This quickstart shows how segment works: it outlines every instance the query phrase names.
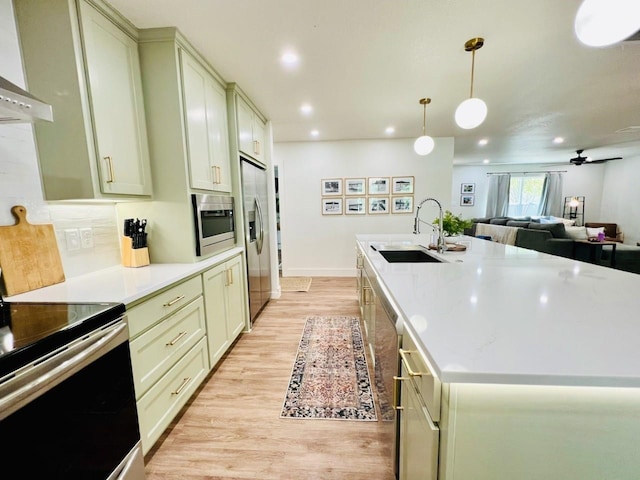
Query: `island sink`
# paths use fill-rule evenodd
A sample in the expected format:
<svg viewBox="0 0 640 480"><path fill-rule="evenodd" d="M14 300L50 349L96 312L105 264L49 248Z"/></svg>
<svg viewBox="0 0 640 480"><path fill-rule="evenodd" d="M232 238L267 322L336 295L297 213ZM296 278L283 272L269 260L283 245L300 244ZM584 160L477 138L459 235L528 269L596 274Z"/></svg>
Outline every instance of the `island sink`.
<svg viewBox="0 0 640 480"><path fill-rule="evenodd" d="M379 250L379 252L385 259L388 263L423 263L427 262L432 263L441 263L442 261L421 249L399 249L397 250Z"/></svg>

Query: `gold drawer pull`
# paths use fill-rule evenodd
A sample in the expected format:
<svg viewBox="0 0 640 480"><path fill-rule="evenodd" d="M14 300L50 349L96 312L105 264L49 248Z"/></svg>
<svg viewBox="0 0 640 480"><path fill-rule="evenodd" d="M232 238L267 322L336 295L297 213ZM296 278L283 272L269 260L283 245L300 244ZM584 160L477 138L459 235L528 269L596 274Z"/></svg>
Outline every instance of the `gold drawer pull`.
<svg viewBox="0 0 640 480"><path fill-rule="evenodd" d="M111 156L107 156L103 159L107 162L109 174L109 179L106 180L106 183L112 183L115 181L115 177L113 167L113 162Z"/></svg>
<svg viewBox="0 0 640 480"><path fill-rule="evenodd" d="M170 393L173 395L179 395L181 392L188 384L191 380L191 377L188 377L184 379L182 383L178 388L178 389Z"/></svg>
<svg viewBox="0 0 640 480"><path fill-rule="evenodd" d="M371 297L372 287L366 286L365 286L363 288L363 300L365 305L371 305L374 303L371 301Z"/></svg>
<svg viewBox="0 0 640 480"><path fill-rule="evenodd" d="M227 281L226 286L234 285L233 284L233 273L232 269L227 269L226 272L226 279Z"/></svg>
<svg viewBox="0 0 640 480"><path fill-rule="evenodd" d="M185 332L180 332L173 340L168 343L166 343L166 346L172 346L176 344L179 340L187 334L187 331L183 331Z"/></svg>
<svg viewBox="0 0 640 480"><path fill-rule="evenodd" d="M181 300L185 298L185 295L181 295L163 305L165 307L169 307L173 305Z"/></svg>
<svg viewBox="0 0 640 480"><path fill-rule="evenodd" d="M393 381L394 379L393 386L392 408L395 410L402 410L405 408L399 404L399 392L398 383L409 379L405 377L394 376Z"/></svg>
<svg viewBox="0 0 640 480"><path fill-rule="evenodd" d="M408 361L407 356L412 354L413 353L417 353L407 350L399 349L399 353L404 364L405 364L407 372L410 376L420 376L429 375L428 373L422 372L416 372L412 370L410 366Z"/></svg>

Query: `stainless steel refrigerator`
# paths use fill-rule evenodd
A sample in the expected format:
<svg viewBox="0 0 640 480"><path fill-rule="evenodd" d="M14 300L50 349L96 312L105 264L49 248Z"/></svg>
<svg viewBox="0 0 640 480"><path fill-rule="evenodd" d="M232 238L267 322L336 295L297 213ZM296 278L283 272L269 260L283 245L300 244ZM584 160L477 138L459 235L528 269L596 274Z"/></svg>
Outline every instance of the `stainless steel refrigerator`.
<svg viewBox="0 0 640 480"><path fill-rule="evenodd" d="M248 275L249 303L251 323L253 323L256 317L270 298L271 286L271 269L269 247L269 226L267 204L268 180L267 173L265 169L252 163L241 157L242 171L243 201L245 228L245 239Z"/></svg>

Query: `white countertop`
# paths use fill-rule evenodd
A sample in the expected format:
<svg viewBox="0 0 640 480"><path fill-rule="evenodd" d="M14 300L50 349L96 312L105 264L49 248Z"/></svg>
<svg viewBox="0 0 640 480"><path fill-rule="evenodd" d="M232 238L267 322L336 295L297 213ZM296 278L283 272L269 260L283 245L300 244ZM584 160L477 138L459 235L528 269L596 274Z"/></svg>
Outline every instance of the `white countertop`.
<svg viewBox="0 0 640 480"><path fill-rule="evenodd" d="M205 271L213 266L230 258L242 252L242 247L237 247L198 262L186 264L154 264L137 268L132 268L117 266L68 279L61 283L13 296L3 297L7 302L63 302L67 303L82 302L118 302L130 306L145 297L159 290L189 277Z"/></svg>
<svg viewBox="0 0 640 480"><path fill-rule="evenodd" d="M463 237L463 242L469 246L466 252L450 252L437 255L449 263L389 263L369 246L416 244L428 245L428 236L399 235L358 235L357 239L400 312L407 320L406 326L417 339L439 378L444 382L640 387L640 275L634 274L469 237Z"/></svg>

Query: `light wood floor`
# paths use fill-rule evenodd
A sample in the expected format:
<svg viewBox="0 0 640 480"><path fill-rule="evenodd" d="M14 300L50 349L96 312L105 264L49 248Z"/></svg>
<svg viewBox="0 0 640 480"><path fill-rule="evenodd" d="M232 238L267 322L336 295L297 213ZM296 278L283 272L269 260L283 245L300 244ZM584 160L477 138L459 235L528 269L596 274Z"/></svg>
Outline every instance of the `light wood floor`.
<svg viewBox="0 0 640 480"><path fill-rule="evenodd" d="M251 333L242 335L230 352L207 380L145 459L147 480L182 479L218 479L357 480L392 480L393 476L389 452L391 439L387 425L381 422L286 419L279 418L293 363L307 315L346 315L359 316L354 278L314 278L309 292L284 292L280 299L272 300L258 318Z"/></svg>

